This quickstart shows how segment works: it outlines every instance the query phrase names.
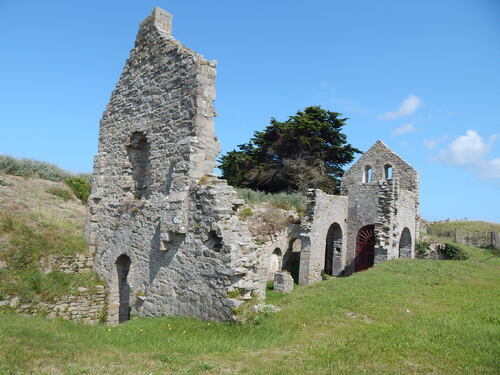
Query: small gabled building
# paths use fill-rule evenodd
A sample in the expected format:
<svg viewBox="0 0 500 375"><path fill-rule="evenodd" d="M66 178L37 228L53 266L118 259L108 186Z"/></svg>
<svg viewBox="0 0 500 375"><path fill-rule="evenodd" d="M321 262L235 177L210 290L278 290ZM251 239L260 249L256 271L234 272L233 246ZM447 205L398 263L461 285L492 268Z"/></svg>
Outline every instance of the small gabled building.
<svg viewBox="0 0 500 375"><path fill-rule="evenodd" d="M382 141L377 141L345 174L342 179L340 196L328 195L319 190L310 190L308 197L308 208L302 227L300 238L301 245L300 268L298 282L304 285L320 280L324 275L341 276L364 270L383 260L399 258L414 258L415 239L418 235L419 211L419 193L418 188L419 180L417 171L390 149Z"/></svg>

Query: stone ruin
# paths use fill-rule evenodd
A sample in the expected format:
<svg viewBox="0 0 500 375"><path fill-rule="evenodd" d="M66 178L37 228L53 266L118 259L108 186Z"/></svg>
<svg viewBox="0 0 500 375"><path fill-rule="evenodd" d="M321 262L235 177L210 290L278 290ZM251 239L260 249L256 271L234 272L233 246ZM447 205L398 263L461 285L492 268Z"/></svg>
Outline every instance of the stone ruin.
<svg viewBox="0 0 500 375"><path fill-rule="evenodd" d="M288 271L296 283L305 285L321 280L325 275L340 276L365 269L382 260L414 256L414 240L418 234L418 173L379 141L344 175L341 196L328 195L319 190L309 191L306 215L262 246L252 240L246 224L239 216L238 209L244 202L236 197L235 190L213 174L219 144L214 134L214 111L216 64L179 43L172 35L172 15L156 7L152 14L141 23L135 44L100 123L99 145L94 164L92 193L88 205L86 236L91 253L95 254L95 270L107 284L107 322L113 324L129 319L131 313L142 316L177 315L219 320L233 320L233 310L250 298L265 298L266 281L274 279L275 272ZM280 280L290 279L279 273Z"/></svg>

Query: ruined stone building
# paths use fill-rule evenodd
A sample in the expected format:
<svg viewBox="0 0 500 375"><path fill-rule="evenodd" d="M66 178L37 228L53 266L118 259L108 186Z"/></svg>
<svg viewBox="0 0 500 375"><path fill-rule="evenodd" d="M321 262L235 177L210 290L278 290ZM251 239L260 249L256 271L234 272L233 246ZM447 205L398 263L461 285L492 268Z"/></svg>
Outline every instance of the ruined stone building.
<svg viewBox="0 0 500 375"><path fill-rule="evenodd" d="M253 296L264 298L266 281L279 269L289 270L299 284L308 284L320 280L324 274L339 276L365 269L382 260L400 257L413 257L418 219L418 177L416 171L379 141L343 176L341 196L330 196L318 190L309 191L307 212L301 223L295 223L269 243L260 246L252 240L246 223L240 219L237 210L244 202L236 198L235 190L213 174L219 145L214 133L214 111L216 64L179 43L172 35L172 15L156 7L152 14L141 23L135 43L100 123L98 152L94 160L93 185L88 207L86 235L91 250L95 255L95 270L108 286L108 323L116 323L129 319L131 313L143 316L179 315L221 320L231 320L234 308Z"/></svg>
<svg viewBox="0 0 500 375"><path fill-rule="evenodd" d="M298 279L299 284L306 285L322 279L323 274L334 276L345 276L371 267L380 261L398 258L414 258L414 244L418 234L419 213L418 190L418 173L412 167L393 152L382 141L377 141L342 177L341 194L337 196L325 194L320 190L309 190L307 213L301 226L301 232L297 239L301 244Z"/></svg>

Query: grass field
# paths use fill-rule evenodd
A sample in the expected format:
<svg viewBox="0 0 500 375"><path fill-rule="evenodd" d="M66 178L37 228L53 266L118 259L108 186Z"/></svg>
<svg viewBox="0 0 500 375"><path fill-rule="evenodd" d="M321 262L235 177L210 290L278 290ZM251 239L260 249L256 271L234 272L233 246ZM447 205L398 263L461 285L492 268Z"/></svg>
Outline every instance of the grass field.
<svg viewBox="0 0 500 375"><path fill-rule="evenodd" d="M500 258L496 252L465 247L471 257L465 261L393 260L347 278L333 279L310 286L297 288L291 295L283 296L270 292L267 300L281 307L281 312L259 320L257 324L214 323L182 318L135 319L116 327L97 326L91 327L65 321L23 316L9 313L0 314L0 374L297 374L498 374L500 369Z"/></svg>
<svg viewBox="0 0 500 375"><path fill-rule="evenodd" d="M453 231L457 229L460 230L470 232L481 232L485 233L494 232L500 232L500 224L496 223L487 222L481 221L468 221L465 220L461 221L445 221L430 223L427 225L431 228L437 231Z"/></svg>
<svg viewBox="0 0 500 375"><path fill-rule="evenodd" d="M185 318L134 319L119 326L86 326L67 321L24 316L7 311L0 312L0 375L29 374L39 375L122 374L287 374L499 374L500 370L500 257L498 252L457 245L470 256L466 261L400 260L388 261L347 278L332 279L307 287L298 287L292 294L285 296L269 292L267 302L281 307L280 313L255 316L251 324L217 323ZM92 274L87 274L89 280L60 273L42 274L38 268L39 259L48 254L72 254L86 251L82 234L84 206L68 192L65 183L0 174L0 273L0 294L17 294L24 300L52 297L69 292L79 285L94 282ZM255 204L265 202L280 208L303 208L303 197L289 195L271 196L241 190L239 194Z"/></svg>

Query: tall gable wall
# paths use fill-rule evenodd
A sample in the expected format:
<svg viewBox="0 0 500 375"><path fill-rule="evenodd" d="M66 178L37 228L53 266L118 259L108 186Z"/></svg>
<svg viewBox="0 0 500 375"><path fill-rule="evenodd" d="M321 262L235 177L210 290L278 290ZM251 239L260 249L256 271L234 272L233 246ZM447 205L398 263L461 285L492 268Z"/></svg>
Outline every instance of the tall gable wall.
<svg viewBox="0 0 500 375"><path fill-rule="evenodd" d="M91 249L96 253L95 270L109 285L108 322L114 323L126 316L129 304L135 314L146 316L177 315L224 320L232 318L233 309L254 294L262 294L263 288L257 270L256 246L252 242L246 224L240 221L236 211L241 202L232 188L212 175L219 146L214 135L215 64L183 46L171 36L171 15L157 7L150 16L142 23L133 49L100 123L99 146L94 165L93 185L87 218L87 236Z"/></svg>

